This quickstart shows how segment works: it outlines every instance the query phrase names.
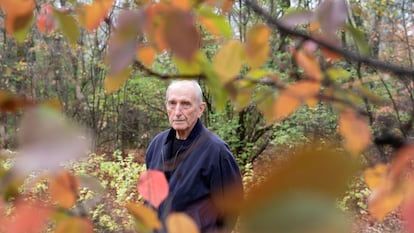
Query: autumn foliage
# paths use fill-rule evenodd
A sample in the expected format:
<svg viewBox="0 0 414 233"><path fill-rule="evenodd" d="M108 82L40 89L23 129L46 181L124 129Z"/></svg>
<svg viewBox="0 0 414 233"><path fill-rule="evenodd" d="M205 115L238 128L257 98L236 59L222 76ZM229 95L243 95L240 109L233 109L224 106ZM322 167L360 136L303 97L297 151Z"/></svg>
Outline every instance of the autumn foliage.
<svg viewBox="0 0 414 233"><path fill-rule="evenodd" d="M133 70L137 69L157 78L169 78L153 71L152 67L158 55L169 54L177 71L172 77L201 79L206 82L218 109L224 110L229 99L239 111L254 101L265 118L267 125L277 124L294 114L302 105L313 109L319 104L329 105L337 116L337 130L342 138L340 142L327 140L324 144L313 142L286 154L286 163L273 165L268 177L247 192L245 203L231 203L231 197L223 201L223 205L240 213L240 232L272 232L276 228L283 232L351 232L346 217L335 206L335 202L345 191L351 179L363 173L366 184L372 192L368 200L368 211L377 221L381 221L393 210L402 207L408 232L414 232L414 204L411 172L414 148L408 141L393 149L393 160L367 167L360 156L376 141L365 112L360 109L360 102L378 103L378 97L366 90L354 93L335 80L342 76L349 78L350 74L335 64L346 59L367 55L368 47L354 27L347 22L349 7L344 0L325 0L313 11L295 11L278 19L271 17L253 1L240 1L265 20L249 25L244 42L232 35L232 24L226 18L236 3L230 0L214 0L198 1L182 0L160 1L138 1L131 7L116 7L117 2L113 0L96 0L88 2L71 0L66 6L54 3L38 6L35 0L0 0L0 7L5 16L4 28L9 36L22 44L33 28L46 35L56 32L61 33L75 50L81 32L99 35L100 26L109 24L110 36L109 41L96 41L106 50L106 58L102 63L106 70L104 86L107 95L115 93L130 79ZM0 90L0 111L15 114L24 110L18 133L19 149L13 157L14 164L9 168L1 167L0 232L40 232L53 224L54 232L94 232L94 225L79 200L83 180L64 168L63 164L88 155L93 135L63 115L59 100L36 100L5 90ZM190 217L182 213L170 214L164 226L159 220L155 209L143 204L125 201L125 207L136 222L136 231L147 232L165 227L171 233L189 232L197 233L198 229ZM298 75L294 78L285 79L265 65L275 51L270 46L272 35L278 30L298 41L288 51ZM157 208L168 194L168 185L162 172L149 170L141 174L136 187L143 199ZM47 182L47 191L39 197L19 190L26 185L24 180L32 174L36 174L37 182ZM341 48L339 33L347 33L354 39L357 52L350 54ZM213 56L207 56L202 49L208 43L217 43L217 50ZM296 33L297 28L305 29L307 34ZM117 15L113 22L108 16L112 14Z"/></svg>

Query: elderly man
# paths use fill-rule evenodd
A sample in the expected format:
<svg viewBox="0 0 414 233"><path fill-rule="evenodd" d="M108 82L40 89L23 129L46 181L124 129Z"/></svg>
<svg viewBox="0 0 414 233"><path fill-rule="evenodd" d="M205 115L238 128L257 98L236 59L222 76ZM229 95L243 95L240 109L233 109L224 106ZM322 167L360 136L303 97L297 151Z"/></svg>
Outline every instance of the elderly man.
<svg viewBox="0 0 414 233"><path fill-rule="evenodd" d="M228 146L223 140L203 126L200 118L205 108L205 104L202 100L202 92L198 82L190 80L172 81L167 90L165 103L171 128L158 134L149 145L146 155L146 163L147 169L159 170L164 172L169 184L170 192L168 196L159 207L158 211L159 217L163 222L171 212L183 212L189 215L198 226L201 232L230 232L234 225L235 216L228 215L222 205L218 204L218 200L229 194L229 190L232 190L234 201L238 201L242 196L242 179L238 165Z"/></svg>

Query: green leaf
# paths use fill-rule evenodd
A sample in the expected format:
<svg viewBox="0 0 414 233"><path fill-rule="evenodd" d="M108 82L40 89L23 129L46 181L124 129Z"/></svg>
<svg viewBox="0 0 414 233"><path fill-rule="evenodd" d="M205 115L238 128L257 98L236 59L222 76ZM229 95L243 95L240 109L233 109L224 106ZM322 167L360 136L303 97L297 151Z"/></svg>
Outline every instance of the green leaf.
<svg viewBox="0 0 414 233"><path fill-rule="evenodd" d="M227 92L222 85L219 77L215 72L210 62L208 62L206 58L200 61L202 65L205 76L206 74L207 80L207 84L209 87L212 93L216 106L219 111L223 111L225 108L227 97Z"/></svg>
<svg viewBox="0 0 414 233"><path fill-rule="evenodd" d="M201 73L202 73L202 69L203 69L200 63L200 61L204 60L205 59L204 55L205 56L202 52L198 51L195 55L195 59L190 60L192 61L187 61L178 57L175 57L173 58L176 65L178 69L180 74L185 75L197 75Z"/></svg>
<svg viewBox="0 0 414 233"><path fill-rule="evenodd" d="M225 16L215 14L211 8L203 7L198 10L199 21L211 32L215 34L219 33L226 38L231 38L232 34L232 29L229 22L226 18Z"/></svg>
<svg viewBox="0 0 414 233"><path fill-rule="evenodd" d="M26 18L22 19L22 23L23 21L24 23L21 24L25 26L23 26L17 30L15 31L13 35L15 39L16 39L18 43L23 43L25 40L32 26L33 22L33 17L31 14L30 16L26 16L31 18ZM25 22L26 20L28 22Z"/></svg>
<svg viewBox="0 0 414 233"><path fill-rule="evenodd" d="M346 30L351 33L351 35L353 38L360 53L367 56L371 54L371 49L362 31L359 30L351 25L347 25Z"/></svg>
<svg viewBox="0 0 414 233"><path fill-rule="evenodd" d="M53 9L53 13L57 20L59 24L60 29L61 29L63 34L67 37L69 41L72 45L76 44L80 33L80 31L77 25L78 25L74 17L63 12Z"/></svg>
<svg viewBox="0 0 414 233"><path fill-rule="evenodd" d="M340 81L342 80L346 80L350 78L351 76L351 74L347 71L343 69L337 68L328 68L326 72L331 79Z"/></svg>

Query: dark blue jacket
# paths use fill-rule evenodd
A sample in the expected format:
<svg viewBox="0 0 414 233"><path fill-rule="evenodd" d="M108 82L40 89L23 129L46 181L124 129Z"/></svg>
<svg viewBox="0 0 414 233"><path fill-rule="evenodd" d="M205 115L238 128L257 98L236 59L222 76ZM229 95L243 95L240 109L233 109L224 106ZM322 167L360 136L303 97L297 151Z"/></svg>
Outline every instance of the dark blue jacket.
<svg viewBox="0 0 414 233"><path fill-rule="evenodd" d="M223 225L227 223L220 205L217 205L216 200L226 194L227 189L236 187L238 198L242 197L242 181L240 171L236 161L227 144L215 134L211 132L203 126L199 119L195 126L187 139L178 152L178 157L168 158L170 156L171 144L175 136L175 130L171 129L164 131L156 136L150 144L146 153L146 161L147 169L159 170L165 172L172 171L169 181L169 194L165 201L159 206L158 213L160 218L163 222L171 212L184 212L191 216L198 225L202 232L216 232L222 230Z"/></svg>

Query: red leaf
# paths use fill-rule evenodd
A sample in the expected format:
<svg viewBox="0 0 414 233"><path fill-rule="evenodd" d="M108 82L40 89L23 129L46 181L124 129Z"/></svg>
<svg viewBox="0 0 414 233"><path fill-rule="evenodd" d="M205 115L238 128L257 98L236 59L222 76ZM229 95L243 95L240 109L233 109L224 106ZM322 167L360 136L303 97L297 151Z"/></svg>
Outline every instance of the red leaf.
<svg viewBox="0 0 414 233"><path fill-rule="evenodd" d="M50 33L56 26L56 21L53 15L53 6L50 4L43 4L41 8L37 17L37 26L40 32L45 33Z"/></svg>
<svg viewBox="0 0 414 233"><path fill-rule="evenodd" d="M34 233L41 232L45 227L50 214L50 209L44 206L37 202L22 201L18 201L16 204L15 209L11 216L2 222L2 227L4 227L4 233Z"/></svg>
<svg viewBox="0 0 414 233"><path fill-rule="evenodd" d="M403 218L407 220L403 223L405 223L406 229L408 233L414 233L414 199L411 199L403 208Z"/></svg>
<svg viewBox="0 0 414 233"><path fill-rule="evenodd" d="M149 170L140 174L137 189L144 199L149 202L157 208L158 208L161 203L167 196L169 192L169 186L164 174L160 171L154 170Z"/></svg>

